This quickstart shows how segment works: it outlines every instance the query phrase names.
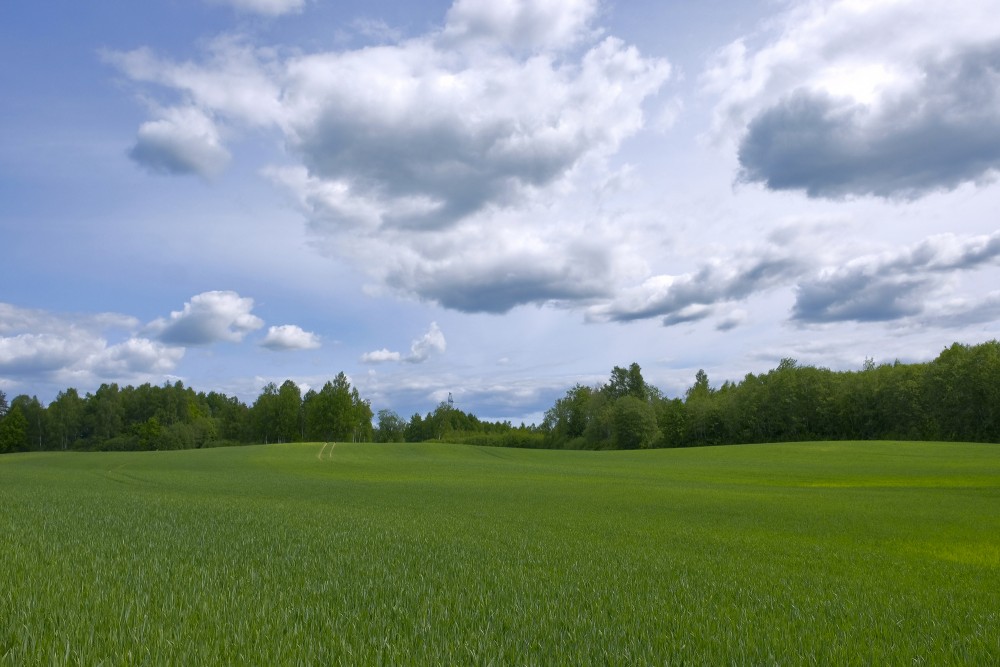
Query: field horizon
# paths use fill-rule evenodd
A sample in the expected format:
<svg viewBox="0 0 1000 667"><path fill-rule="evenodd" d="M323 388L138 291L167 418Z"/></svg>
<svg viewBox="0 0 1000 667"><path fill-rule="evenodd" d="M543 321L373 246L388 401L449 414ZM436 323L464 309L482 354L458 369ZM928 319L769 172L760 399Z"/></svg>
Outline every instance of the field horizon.
<svg viewBox="0 0 1000 667"><path fill-rule="evenodd" d="M275 664L577 663L986 664L1000 657L1000 447L988 444L907 442L812 442L643 451L515 450L435 443L405 444L303 443L165 452L12 454L0 458L0 559L0 589L0 664L266 663Z"/></svg>

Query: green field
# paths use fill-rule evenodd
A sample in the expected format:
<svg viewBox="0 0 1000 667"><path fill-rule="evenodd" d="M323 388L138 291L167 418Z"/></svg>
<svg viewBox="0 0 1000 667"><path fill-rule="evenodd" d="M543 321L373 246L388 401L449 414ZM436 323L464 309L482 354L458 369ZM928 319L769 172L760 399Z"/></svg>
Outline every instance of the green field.
<svg viewBox="0 0 1000 667"><path fill-rule="evenodd" d="M529 451L446 445L301 444L174 452L10 455L0 458L0 664L622 664L999 664L1000 660L1000 445L880 442L790 444L626 452Z"/></svg>

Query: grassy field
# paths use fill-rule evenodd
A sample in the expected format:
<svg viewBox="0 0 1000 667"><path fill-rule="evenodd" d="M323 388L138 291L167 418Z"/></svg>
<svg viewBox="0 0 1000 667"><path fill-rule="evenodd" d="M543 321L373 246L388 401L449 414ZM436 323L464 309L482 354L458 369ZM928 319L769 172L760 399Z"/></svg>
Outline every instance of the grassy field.
<svg viewBox="0 0 1000 667"><path fill-rule="evenodd" d="M794 664L1000 664L1000 446L938 443L814 443L631 452L526 451L446 445L283 445L195 451L107 454L26 454L0 457L0 665L69 664Z"/></svg>

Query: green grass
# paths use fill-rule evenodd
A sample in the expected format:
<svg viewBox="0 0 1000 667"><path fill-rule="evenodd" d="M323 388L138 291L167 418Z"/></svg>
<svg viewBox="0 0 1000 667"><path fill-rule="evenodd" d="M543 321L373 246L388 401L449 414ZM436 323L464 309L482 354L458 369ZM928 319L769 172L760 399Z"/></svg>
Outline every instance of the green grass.
<svg viewBox="0 0 1000 667"><path fill-rule="evenodd" d="M180 452L9 455L0 458L0 665L267 664L998 664L1000 660L1000 446L938 443L812 443L633 452L570 452L494 449L449 445L284 445Z"/></svg>

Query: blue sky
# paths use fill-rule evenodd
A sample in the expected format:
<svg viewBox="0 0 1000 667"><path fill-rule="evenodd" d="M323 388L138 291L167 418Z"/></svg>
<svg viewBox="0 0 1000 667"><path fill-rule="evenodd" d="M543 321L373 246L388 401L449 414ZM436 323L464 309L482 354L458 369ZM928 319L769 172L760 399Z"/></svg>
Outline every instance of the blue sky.
<svg viewBox="0 0 1000 667"><path fill-rule="evenodd" d="M425 413L452 392L458 406L482 417L535 421L571 385L606 380L612 366L639 362L646 378L671 395L681 394L701 367L715 384L774 367L782 357L837 369L859 368L864 361L926 361L954 341L973 343L995 338L1000 314L1000 27L996 1L620 2L593 0L423 2L288 0L179 0L5 3L0 15L0 390L51 400L61 388L176 381L253 400L266 382L292 379L306 389L344 372L377 409Z"/></svg>

